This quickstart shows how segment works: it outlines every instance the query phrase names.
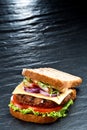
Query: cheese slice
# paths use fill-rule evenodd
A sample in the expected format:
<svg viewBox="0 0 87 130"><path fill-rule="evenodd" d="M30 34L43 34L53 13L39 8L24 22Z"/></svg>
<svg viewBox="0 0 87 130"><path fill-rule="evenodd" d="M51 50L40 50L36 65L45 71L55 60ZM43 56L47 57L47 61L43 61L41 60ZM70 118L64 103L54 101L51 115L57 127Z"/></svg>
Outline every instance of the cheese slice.
<svg viewBox="0 0 87 130"><path fill-rule="evenodd" d="M14 90L12 93L13 94L23 94L33 96L39 98L41 98L53 101L57 103L59 106L61 103L65 98L65 97L71 93L72 93L73 90L71 89L66 89L66 91L58 96L56 97L51 97L43 95L39 93L32 93L24 91L23 86L24 88L23 82L21 82Z"/></svg>

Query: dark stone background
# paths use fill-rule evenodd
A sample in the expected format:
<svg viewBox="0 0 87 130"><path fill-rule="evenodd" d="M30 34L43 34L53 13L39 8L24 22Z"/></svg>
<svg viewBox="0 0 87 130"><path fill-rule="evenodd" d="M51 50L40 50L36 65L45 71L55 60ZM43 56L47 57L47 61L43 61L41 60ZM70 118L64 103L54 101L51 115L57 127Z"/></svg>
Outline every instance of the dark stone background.
<svg viewBox="0 0 87 130"><path fill-rule="evenodd" d="M59 130L57 129L64 130L86 130L87 128L87 88L86 90L87 84L87 16L86 5L83 0L78 2L71 0L31 0L0 0L0 130L34 130L32 129L39 130ZM41 125L20 121L14 118L10 115L8 106L10 99L11 94L14 88L20 83L23 78L21 74L22 69L26 67L27 68L44 67L48 67L48 66L68 72L75 75L83 77L83 84L77 88L77 98L74 104L70 109L67 118L60 119L56 122L52 124L48 125Z"/></svg>

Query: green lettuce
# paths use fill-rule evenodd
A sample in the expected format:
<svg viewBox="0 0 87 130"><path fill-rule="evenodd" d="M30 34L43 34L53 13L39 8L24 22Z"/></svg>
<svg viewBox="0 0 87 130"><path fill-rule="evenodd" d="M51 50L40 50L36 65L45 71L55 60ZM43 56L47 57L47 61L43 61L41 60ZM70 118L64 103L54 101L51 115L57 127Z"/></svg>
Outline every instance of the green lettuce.
<svg viewBox="0 0 87 130"><path fill-rule="evenodd" d="M48 84L38 81L37 83L39 86L40 87L44 90L48 89L48 94L49 92L50 96L53 94L57 94L58 96L59 92L56 88L55 90L54 87Z"/></svg>
<svg viewBox="0 0 87 130"><path fill-rule="evenodd" d="M39 115L43 117L47 116L48 117L56 118L63 117L67 116L67 113L66 113L68 109L70 106L71 105L73 104L73 100L69 100L60 111L53 111L49 113L48 112L46 113L37 112L35 111L31 108L25 109L21 109L14 105L15 104L10 103L9 106L11 108L15 111L18 111L22 113L23 114L33 114L37 116L39 116Z"/></svg>

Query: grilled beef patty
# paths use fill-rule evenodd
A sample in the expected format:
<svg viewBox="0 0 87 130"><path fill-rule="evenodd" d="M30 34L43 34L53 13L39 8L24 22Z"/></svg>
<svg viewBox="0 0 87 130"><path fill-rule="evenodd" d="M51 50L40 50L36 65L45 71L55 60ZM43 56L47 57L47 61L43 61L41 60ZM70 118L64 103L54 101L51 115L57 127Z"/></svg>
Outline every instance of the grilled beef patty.
<svg viewBox="0 0 87 130"><path fill-rule="evenodd" d="M30 106L37 107L50 108L52 108L58 106L58 104L50 100L48 100L40 98L34 97L29 95L15 94L15 97L18 102L22 104L26 104ZM71 99L73 99L74 100L76 96L76 95L72 93L70 94L62 101L61 105L63 105L69 101Z"/></svg>
<svg viewBox="0 0 87 130"><path fill-rule="evenodd" d="M50 108L58 106L56 103L50 100L43 99L41 98L37 98L32 96L19 94L16 94L15 97L18 102L22 104L26 104L30 106L37 107Z"/></svg>

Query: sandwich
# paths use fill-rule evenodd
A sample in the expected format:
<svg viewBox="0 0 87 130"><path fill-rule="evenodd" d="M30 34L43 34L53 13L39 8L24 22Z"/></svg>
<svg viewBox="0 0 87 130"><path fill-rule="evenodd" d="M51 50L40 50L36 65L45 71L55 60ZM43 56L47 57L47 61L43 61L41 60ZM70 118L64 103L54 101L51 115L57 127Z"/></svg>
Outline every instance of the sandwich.
<svg viewBox="0 0 87 130"><path fill-rule="evenodd" d="M75 87L80 85L82 82L82 78L73 75L62 71L56 70L57 69L46 67L48 68L41 68L29 69L25 68L22 70L23 80L17 87L13 90L12 95L10 99L9 108L11 115L18 119L29 122L31 122L43 124L55 122L58 118L66 117L70 106L74 103L74 101L76 98L76 91Z"/></svg>

